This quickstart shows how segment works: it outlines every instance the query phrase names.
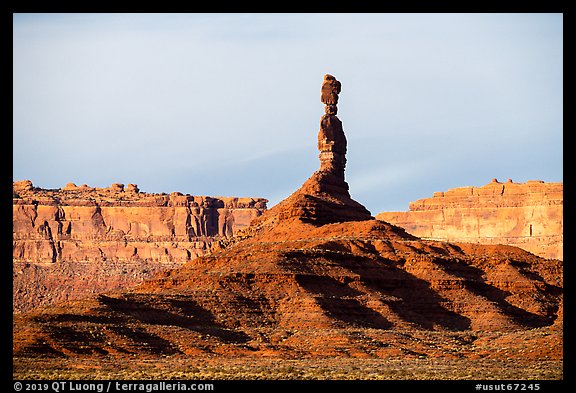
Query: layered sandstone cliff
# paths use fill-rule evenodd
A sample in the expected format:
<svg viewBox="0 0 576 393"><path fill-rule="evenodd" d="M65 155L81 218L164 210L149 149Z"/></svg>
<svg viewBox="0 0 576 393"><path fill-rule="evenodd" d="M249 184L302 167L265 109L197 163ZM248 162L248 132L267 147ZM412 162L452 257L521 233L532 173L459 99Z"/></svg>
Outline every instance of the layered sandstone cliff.
<svg viewBox="0 0 576 393"><path fill-rule="evenodd" d="M247 226L266 209L266 200L258 198L213 197L184 195L175 191L171 195L142 193L135 185L114 184L108 188L77 187L70 183L62 189L48 190L34 187L29 180L13 183L13 250L14 272L14 311L27 309L34 306L68 298L76 298L85 294L119 287L138 282L159 270L180 265L226 243L239 230Z"/></svg>
<svg viewBox="0 0 576 393"><path fill-rule="evenodd" d="M516 246L546 258L563 259L563 183L547 183L540 181L529 181L525 183L515 183L510 180L502 184L495 179L483 187L461 187L442 192L436 192L432 198L421 199L411 203L407 212L381 212L376 218L402 227L415 236L429 239L447 241L460 241L484 244L503 244Z"/></svg>

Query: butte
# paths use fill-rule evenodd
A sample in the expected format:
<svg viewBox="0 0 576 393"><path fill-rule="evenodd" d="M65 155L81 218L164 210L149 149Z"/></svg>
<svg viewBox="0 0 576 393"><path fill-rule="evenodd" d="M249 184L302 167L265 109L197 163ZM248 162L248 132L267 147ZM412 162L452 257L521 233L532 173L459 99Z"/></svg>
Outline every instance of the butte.
<svg viewBox="0 0 576 393"><path fill-rule="evenodd" d="M253 221L250 227L240 232L228 247L190 261L182 267L161 273L133 289L101 294L88 299L60 304L14 316L14 370L25 370L28 359L42 357L101 362L105 359L129 359L133 356L178 356L184 359L206 356L220 358L278 359L393 358L499 359L516 368L518 361L562 360L562 262L544 259L517 248L508 246L486 246L423 240L409 234L401 228L373 218L366 208L351 198L345 176L347 143L341 122L336 115L341 84L332 75L326 75L320 92L326 113L321 117L318 138L320 167L297 191Z"/></svg>

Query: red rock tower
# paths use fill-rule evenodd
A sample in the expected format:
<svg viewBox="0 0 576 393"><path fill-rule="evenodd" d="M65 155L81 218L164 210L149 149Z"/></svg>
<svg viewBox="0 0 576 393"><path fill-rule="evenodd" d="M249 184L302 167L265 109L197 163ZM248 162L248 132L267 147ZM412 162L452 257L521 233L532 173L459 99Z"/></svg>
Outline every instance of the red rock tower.
<svg viewBox="0 0 576 393"><path fill-rule="evenodd" d="M268 211L258 220L262 222L277 217L281 219L296 217L304 221L320 225L331 223L349 221L360 221L373 219L370 212L363 206L351 198L348 185L345 180L345 174L347 143L341 122L336 115L337 111L338 94L341 90L341 84L333 75L325 74L321 90L321 102L325 104L325 113L321 118L318 136L318 143L320 167L297 191Z"/></svg>
<svg viewBox="0 0 576 393"><path fill-rule="evenodd" d="M341 83L335 79L332 75L326 74L322 85L321 94L321 100L325 105L325 114L321 117L320 130L318 136L318 148L320 152L321 171L326 171L344 179L344 173L346 161L345 157L347 146L347 142L342 128L342 124L336 115L337 111L338 94L341 92Z"/></svg>

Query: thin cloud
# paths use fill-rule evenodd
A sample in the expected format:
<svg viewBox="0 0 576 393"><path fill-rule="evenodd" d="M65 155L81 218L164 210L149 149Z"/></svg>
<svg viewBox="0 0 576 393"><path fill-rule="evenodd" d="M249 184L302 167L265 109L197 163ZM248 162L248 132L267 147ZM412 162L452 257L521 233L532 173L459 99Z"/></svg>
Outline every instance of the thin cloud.
<svg viewBox="0 0 576 393"><path fill-rule="evenodd" d="M353 194L374 213L388 208L387 202L406 206L415 195L430 195L432 186L442 190L457 181L480 186L496 172L508 177L562 181L563 20L561 14L14 14L13 34L14 179L31 179L40 187L60 187L71 181L91 184L111 181L138 182L142 190L177 190L187 193L265 196L286 194L286 184L297 185L317 167L316 137L323 109L318 97L323 74L332 73L343 83L339 112L349 142L347 178Z"/></svg>

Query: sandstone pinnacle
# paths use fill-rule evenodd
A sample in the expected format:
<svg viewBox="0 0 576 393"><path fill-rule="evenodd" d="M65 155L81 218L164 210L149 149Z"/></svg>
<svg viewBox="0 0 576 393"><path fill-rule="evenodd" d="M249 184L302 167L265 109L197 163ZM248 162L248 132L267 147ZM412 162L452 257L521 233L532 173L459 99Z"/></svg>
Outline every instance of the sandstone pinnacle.
<svg viewBox="0 0 576 393"><path fill-rule="evenodd" d="M348 185L345 180L345 174L347 142L340 119L336 116L337 110L338 95L341 90L341 84L334 76L326 74L324 78L321 91L321 100L325 105L325 114L321 117L318 141L320 168L292 195L278 204L258 219L261 223L268 222L273 222L275 218L287 219L296 217L304 221L320 225L339 222L371 220L373 218L368 210L350 197Z"/></svg>
<svg viewBox="0 0 576 393"><path fill-rule="evenodd" d="M342 122L336 117L337 109L338 95L341 90L341 83L332 75L326 74L322 85L321 94L321 100L325 105L325 115L321 116L320 129L318 136L318 148L320 152L321 171L330 172L343 180L346 161L345 155L347 147L347 143L342 126Z"/></svg>

